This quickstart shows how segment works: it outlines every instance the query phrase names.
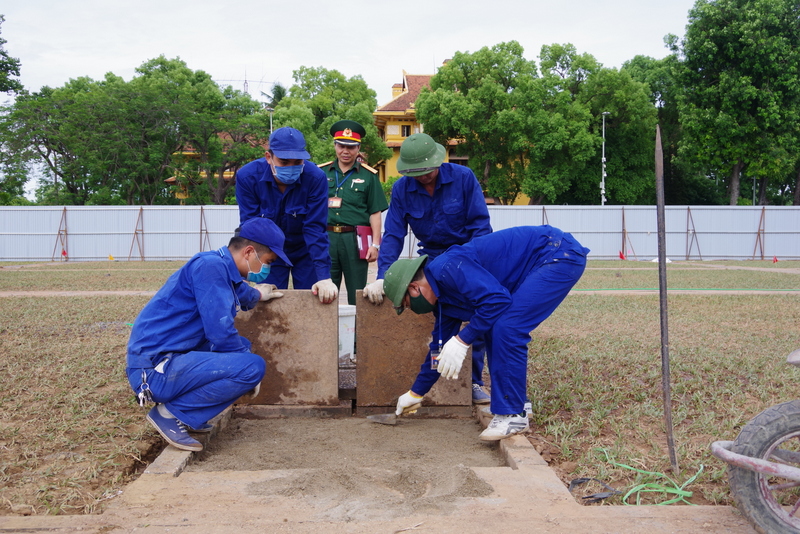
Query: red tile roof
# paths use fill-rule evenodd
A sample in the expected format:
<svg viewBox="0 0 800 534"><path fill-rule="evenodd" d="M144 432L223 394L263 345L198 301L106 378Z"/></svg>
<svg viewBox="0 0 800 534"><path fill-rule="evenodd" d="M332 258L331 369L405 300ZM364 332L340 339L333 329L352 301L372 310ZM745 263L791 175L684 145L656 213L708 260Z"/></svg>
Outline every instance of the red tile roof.
<svg viewBox="0 0 800 534"><path fill-rule="evenodd" d="M404 73L403 84L395 84L395 86L403 86L404 92L385 105L378 108L378 111L403 111L412 108L423 87L430 87L430 80L433 75L415 75Z"/></svg>

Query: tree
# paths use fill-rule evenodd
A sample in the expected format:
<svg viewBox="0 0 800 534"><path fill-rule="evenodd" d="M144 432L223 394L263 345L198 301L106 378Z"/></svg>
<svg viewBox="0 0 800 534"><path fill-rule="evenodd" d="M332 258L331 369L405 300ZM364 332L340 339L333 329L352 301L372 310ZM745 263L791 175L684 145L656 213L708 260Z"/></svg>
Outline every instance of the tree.
<svg viewBox="0 0 800 534"><path fill-rule="evenodd" d="M680 153L701 173L710 177L720 177L726 182L729 205L736 205L740 200L740 178L744 172L760 181L761 201L765 200L769 177L790 177L798 161L798 142L797 127L800 111L800 24L797 11L797 3L791 0L699 0L690 12L686 35L680 43L673 38L673 50L683 56L677 76L683 89L679 103L680 121L685 131Z"/></svg>
<svg viewBox="0 0 800 534"><path fill-rule="evenodd" d="M278 82L277 82L272 85L272 89L271 94L261 92L262 96L269 98L269 102L267 103L267 107L275 109L282 99L288 94L288 90L284 86Z"/></svg>
<svg viewBox="0 0 800 534"><path fill-rule="evenodd" d="M227 86L222 91L209 89L198 95L195 112L187 119L185 127L185 145L176 158L176 170L184 187L191 188L191 203L210 203L219 205L234 201L233 180L226 180L226 173L233 175L240 167L248 162L263 156L269 133L269 122L262 105L247 94Z"/></svg>
<svg viewBox="0 0 800 534"><path fill-rule="evenodd" d="M418 121L424 124L426 132L443 144L449 139L457 139L456 151L470 156L469 165L476 173L485 191L505 203L513 201L520 192L522 177L515 171L519 144L528 143L521 131L523 120L520 111L514 108L515 94L519 85L536 76L536 65L523 57L523 48L516 40L481 49L473 54L459 52L432 77L430 90L424 88L415 104Z"/></svg>
<svg viewBox="0 0 800 534"><path fill-rule="evenodd" d="M532 203L579 202L574 192L577 180L600 145L598 137L592 130L593 117L591 108L579 96L588 77L597 72L601 67L590 54L578 54L573 44L543 46L540 53L541 78L532 81L528 90L521 92L515 105L525 115L524 139L529 140L528 145L517 148L521 155L518 165L523 176L522 191L530 197ZM597 203L599 196L583 199L587 203ZM595 177L593 184L599 183Z"/></svg>
<svg viewBox="0 0 800 534"><path fill-rule="evenodd" d="M281 126L293 126L304 133L312 159L321 162L333 159L335 154L329 128L336 122L343 119L354 120L363 125L367 133L362 142L361 150L367 154L369 163L374 164L378 161L391 157L392 152L379 136L372 114L377 105L376 92L369 88L361 76L355 76L348 79L338 71L302 66L292 74L296 83L289 90L289 95L281 99L276 107L275 118L276 123ZM311 122L307 122L310 114Z"/></svg>
<svg viewBox="0 0 800 534"><path fill-rule="evenodd" d="M100 82L80 77L56 89L44 88L38 93L20 95L4 123L11 143L18 147L24 147L46 164L54 180L53 187L43 190L45 202L63 204L169 204L177 202L164 181L174 173L173 154L181 149L190 133L200 140L201 123L221 120L218 114L225 110L225 98L206 72L190 70L182 60L160 57L143 63L130 83L110 73Z"/></svg>
<svg viewBox="0 0 800 534"><path fill-rule="evenodd" d="M8 55L3 46L8 42L4 39L0 37L0 92L19 92L23 90L23 86L19 81L12 78L20 76L20 70L21 64L19 60ZM0 28L5 20L4 16L0 14Z"/></svg>

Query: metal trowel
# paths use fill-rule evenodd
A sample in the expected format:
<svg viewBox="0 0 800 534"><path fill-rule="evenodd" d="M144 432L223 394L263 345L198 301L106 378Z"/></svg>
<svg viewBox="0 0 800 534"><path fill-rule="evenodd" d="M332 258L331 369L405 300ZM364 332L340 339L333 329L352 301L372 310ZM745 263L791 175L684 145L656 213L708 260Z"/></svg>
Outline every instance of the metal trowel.
<svg viewBox="0 0 800 534"><path fill-rule="evenodd" d="M367 419L373 422L389 425L397 425L397 417L396 413L387 413L385 414L379 414L371 415L367 416ZM418 403L407 407L403 410L402 415L415 413L420 407L422 403Z"/></svg>
<svg viewBox="0 0 800 534"><path fill-rule="evenodd" d="M387 413L385 414L380 414L370 415L366 418L372 422L388 425L397 425L397 417L395 413Z"/></svg>

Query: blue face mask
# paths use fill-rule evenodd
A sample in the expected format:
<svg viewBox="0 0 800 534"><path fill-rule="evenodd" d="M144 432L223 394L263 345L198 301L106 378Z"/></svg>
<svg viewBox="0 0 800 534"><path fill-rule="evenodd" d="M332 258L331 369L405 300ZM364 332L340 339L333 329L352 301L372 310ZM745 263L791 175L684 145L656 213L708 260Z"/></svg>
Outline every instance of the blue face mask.
<svg viewBox="0 0 800 534"><path fill-rule="evenodd" d="M270 273L270 265L262 263L258 257L259 256L255 256L261 265L260 271L258 273L251 271L248 263L248 269L247 280L259 284L265 282L268 277Z"/></svg>
<svg viewBox="0 0 800 534"><path fill-rule="evenodd" d="M296 165L280 167L273 166L272 169L274 174L281 183L288 185L295 183L299 178L303 170L304 164L301 163L300 165Z"/></svg>

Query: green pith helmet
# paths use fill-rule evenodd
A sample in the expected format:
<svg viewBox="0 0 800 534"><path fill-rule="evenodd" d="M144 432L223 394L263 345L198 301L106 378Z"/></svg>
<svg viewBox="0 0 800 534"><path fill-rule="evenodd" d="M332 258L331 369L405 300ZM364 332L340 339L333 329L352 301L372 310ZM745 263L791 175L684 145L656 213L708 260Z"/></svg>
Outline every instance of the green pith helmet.
<svg viewBox="0 0 800 534"><path fill-rule="evenodd" d="M444 146L435 142L429 135L422 133L417 133L408 137L401 145L399 159L397 165L397 171L404 175L412 177L426 174L439 167L444 161L446 153Z"/></svg>
<svg viewBox="0 0 800 534"><path fill-rule="evenodd" d="M410 259L400 259L394 262L385 273L384 278L384 293L392 302L398 315L403 312L402 302L410 283L419 269L424 266L428 257L427 255L423 255L416 258Z"/></svg>

